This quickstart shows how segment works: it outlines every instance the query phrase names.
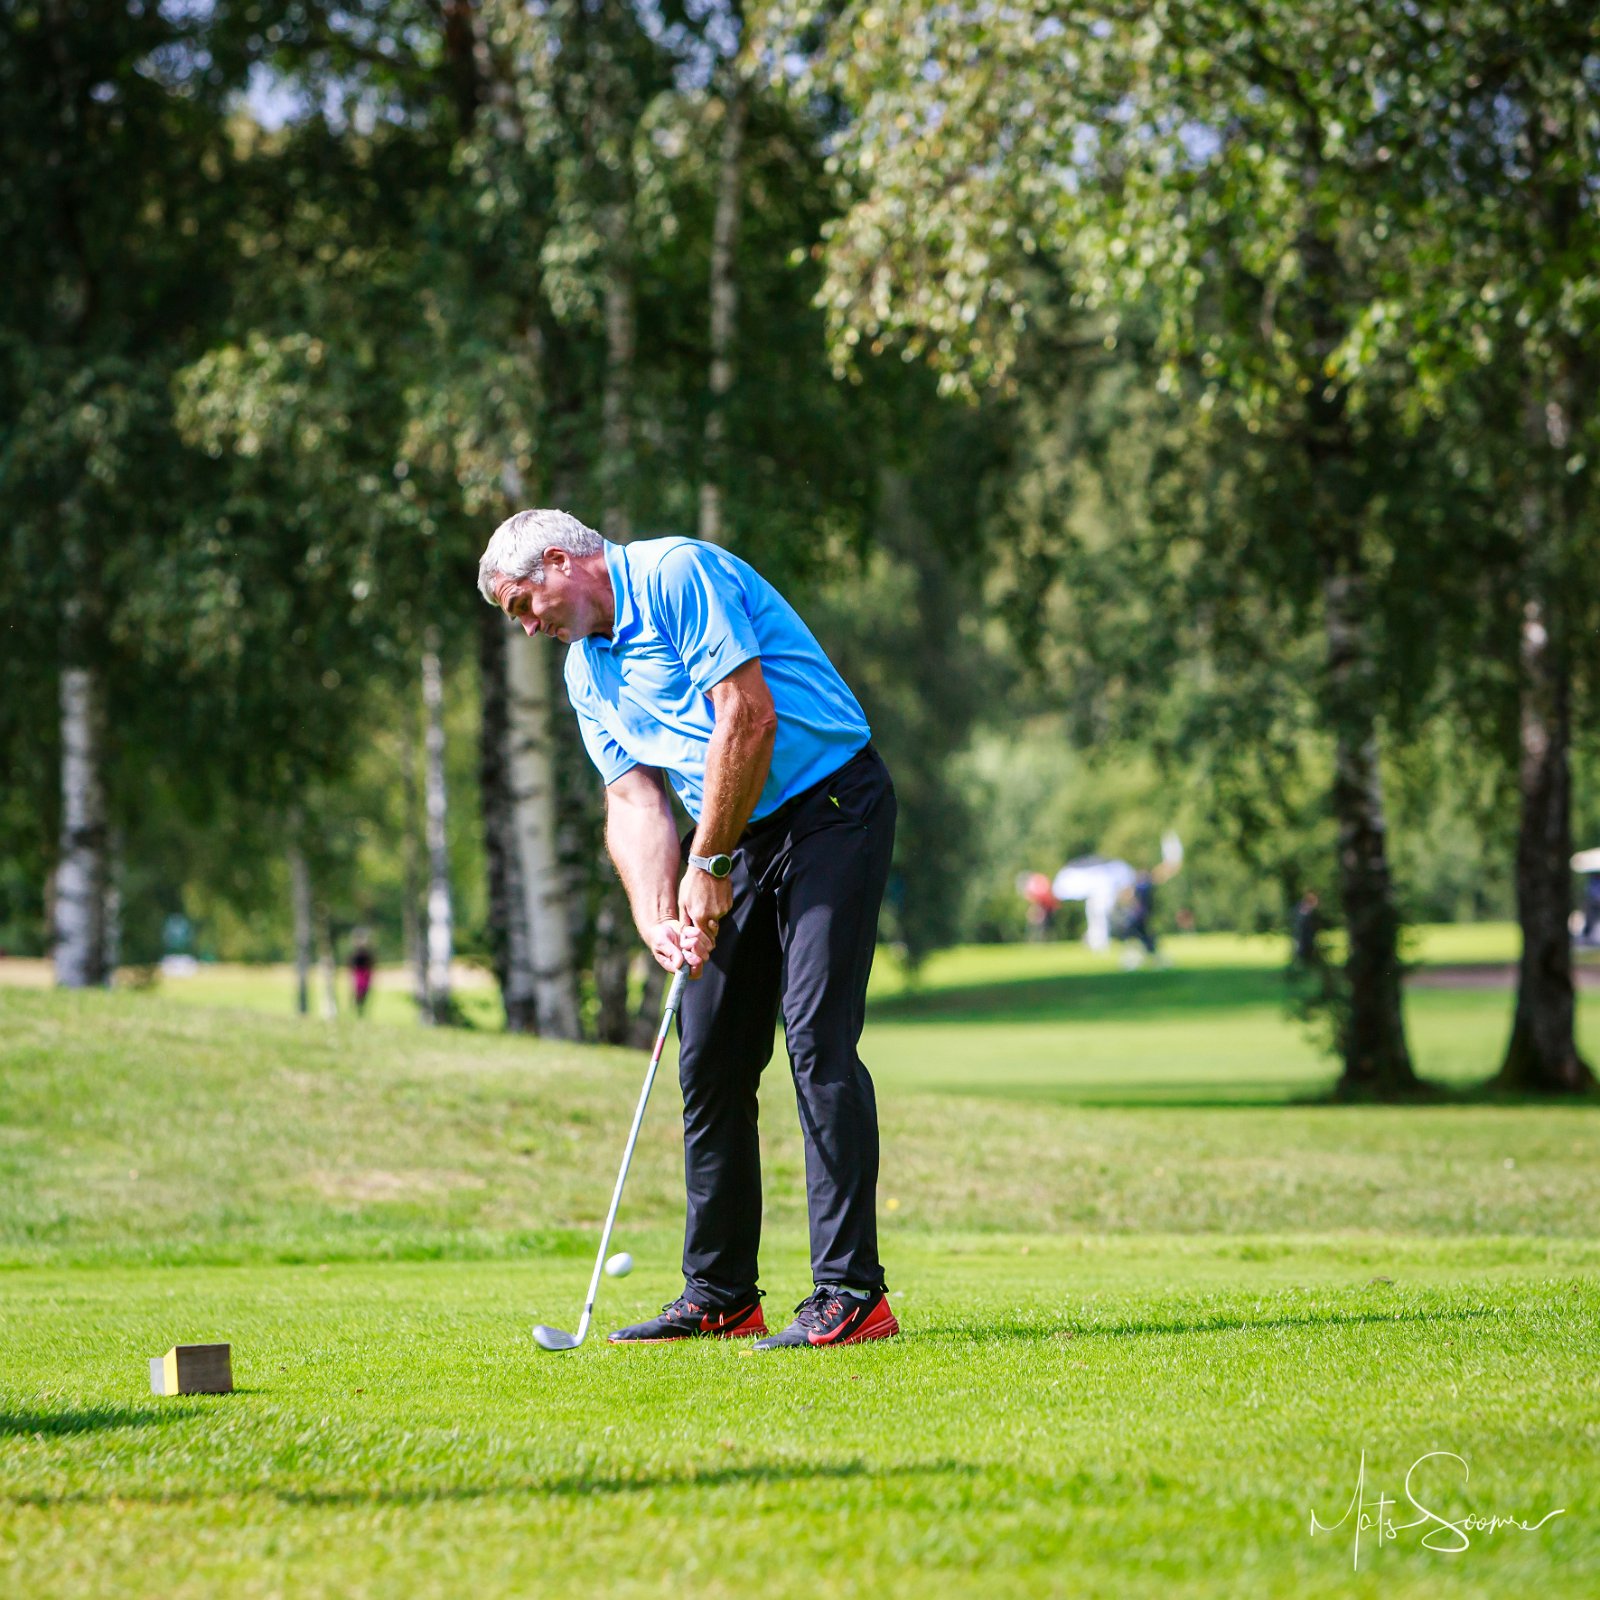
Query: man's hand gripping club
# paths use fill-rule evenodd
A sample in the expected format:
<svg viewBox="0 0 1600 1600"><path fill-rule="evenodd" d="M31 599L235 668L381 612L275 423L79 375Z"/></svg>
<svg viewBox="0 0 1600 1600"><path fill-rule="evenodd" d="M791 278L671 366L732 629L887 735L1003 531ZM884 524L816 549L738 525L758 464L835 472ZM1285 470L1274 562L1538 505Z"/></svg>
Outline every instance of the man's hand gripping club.
<svg viewBox="0 0 1600 1600"><path fill-rule="evenodd" d="M691 866L676 885L679 851L664 781L657 771L636 767L607 788L607 846L625 885L639 932L659 964L671 972L686 964L696 978L715 946L720 925L732 906L732 884ZM701 819L695 833L691 853L707 856L733 852L759 797L769 769L778 723L758 659L742 664L710 690L715 723L707 754L707 770Z"/></svg>

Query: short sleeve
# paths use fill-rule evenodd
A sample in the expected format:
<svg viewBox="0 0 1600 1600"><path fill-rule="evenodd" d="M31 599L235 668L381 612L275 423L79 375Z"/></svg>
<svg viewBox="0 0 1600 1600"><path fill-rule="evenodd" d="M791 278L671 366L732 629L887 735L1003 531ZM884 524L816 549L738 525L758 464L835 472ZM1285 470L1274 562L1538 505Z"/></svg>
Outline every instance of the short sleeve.
<svg viewBox="0 0 1600 1600"><path fill-rule="evenodd" d="M638 764L593 716L579 710L577 714L580 732L586 751L602 779L603 785L609 786Z"/></svg>
<svg viewBox="0 0 1600 1600"><path fill-rule="evenodd" d="M576 716L581 737L588 756L602 778L603 785L609 786L639 763L628 754L590 707L581 672L575 671L574 652L569 650L564 675L568 696Z"/></svg>
<svg viewBox="0 0 1600 1600"><path fill-rule="evenodd" d="M703 549L687 544L661 561L656 570L655 620L662 633L675 648L697 692L706 693L743 663L759 657L760 649L738 580Z"/></svg>

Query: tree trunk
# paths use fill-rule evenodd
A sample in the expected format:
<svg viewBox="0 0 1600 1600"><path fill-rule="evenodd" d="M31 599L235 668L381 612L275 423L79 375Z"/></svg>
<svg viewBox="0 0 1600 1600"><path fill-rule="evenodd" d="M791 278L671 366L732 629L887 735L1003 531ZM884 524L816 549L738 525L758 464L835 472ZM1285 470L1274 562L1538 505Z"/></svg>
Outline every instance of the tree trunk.
<svg viewBox="0 0 1600 1600"><path fill-rule="evenodd" d="M318 905L316 919L323 985L322 1018L329 1021L336 1019L338 1014L337 981L337 955L336 938L330 910L324 902Z"/></svg>
<svg viewBox="0 0 1600 1600"><path fill-rule="evenodd" d="M1343 1067L1335 1092L1350 1099L1399 1099L1420 1091L1405 1038L1399 953L1400 921L1389 870L1378 736L1378 684L1362 532L1371 501L1343 390L1325 380L1328 360L1346 332L1350 292L1337 242L1328 232L1309 227L1300 237L1312 334L1309 352L1305 449L1311 480L1313 530L1323 604L1327 655L1322 717L1333 739L1335 766L1329 802L1337 828L1338 879L1348 943L1342 994L1338 996L1338 1041ZM1302 126L1306 192L1314 192L1321 144L1310 124Z"/></svg>
<svg viewBox="0 0 1600 1600"><path fill-rule="evenodd" d="M455 1015L451 988L451 965L453 953L452 908L448 851L443 682L437 629L428 629L422 661L422 686L426 719L425 770L426 841L429 861L429 884L426 921L427 976L427 1019L436 1024L450 1023Z"/></svg>
<svg viewBox="0 0 1600 1600"><path fill-rule="evenodd" d="M548 648L522 637L519 630L509 625L503 631L507 639L508 743L525 922L531 951L538 1032L546 1036L567 1039L580 1038L576 975L567 917L569 894L558 849L555 753L551 723L553 692Z"/></svg>
<svg viewBox="0 0 1600 1600"><path fill-rule="evenodd" d="M403 879L402 936L404 959L412 980L412 997L420 1015L426 1007L426 950L419 913L421 897L421 811L418 778L419 754L413 717L403 715L400 750L402 773L403 835Z"/></svg>
<svg viewBox="0 0 1600 1600"><path fill-rule="evenodd" d="M105 928L106 863L106 827L103 776L105 724L103 691L98 672L88 665L67 666L61 674L59 695L62 801L60 852L55 885L54 938L55 981L61 987L77 988L101 986L107 980Z"/></svg>
<svg viewBox="0 0 1600 1600"><path fill-rule="evenodd" d="M652 1044L659 1028L669 974L652 957L648 957L639 1005L634 1014L630 1042L634 1047L648 1049Z"/></svg>
<svg viewBox="0 0 1600 1600"><path fill-rule="evenodd" d="M628 1007L628 980L636 933L625 895L619 883L613 880L605 884L596 920L594 974L597 1009L596 1032L599 1042L620 1045L631 1043L633 1035L632 1019Z"/></svg>
<svg viewBox="0 0 1600 1600"><path fill-rule="evenodd" d="M112 983L121 960L123 900L120 888L125 847L125 840L121 829L110 827L105 861L104 928L104 962L107 985Z"/></svg>
<svg viewBox="0 0 1600 1600"><path fill-rule="evenodd" d="M479 760L480 799L488 885L488 927L491 952L508 1031L534 1034L539 1026L517 834L515 794L512 777L508 658L519 631L497 611L484 607L479 618L480 704L481 710Z"/></svg>
<svg viewBox="0 0 1600 1600"><path fill-rule="evenodd" d="M1348 941L1339 1043L1344 1067L1336 1092L1349 1098L1399 1098L1419 1088L1405 1039L1398 944L1399 926L1386 851L1386 826L1379 761L1365 582L1348 568L1325 577L1323 586L1328 657L1328 695L1336 751L1331 806L1337 826L1339 881Z"/></svg>
<svg viewBox="0 0 1600 1600"><path fill-rule="evenodd" d="M729 64L724 102L724 122L710 265L710 362L708 407L704 431L704 460L699 502L699 537L719 545L726 542L725 511L727 398L734 381L733 349L737 308L736 260L742 189L742 156L748 92L746 82L736 65Z"/></svg>
<svg viewBox="0 0 1600 1600"><path fill-rule="evenodd" d="M608 245L604 307L606 359L602 406L602 451L601 468L602 534L614 542L624 542L631 537L633 372L636 338L636 308L629 239L630 231L627 207L620 203L607 206L602 213L602 229Z"/></svg>
<svg viewBox="0 0 1600 1600"><path fill-rule="evenodd" d="M1570 663L1561 623L1540 600L1528 601L1522 626L1519 784L1521 813L1516 861L1517 904L1522 941L1513 1029L1495 1087L1520 1093L1577 1094L1595 1089L1594 1073L1578 1052L1575 1035L1575 1000L1569 920L1571 905Z"/></svg>
<svg viewBox="0 0 1600 1600"><path fill-rule="evenodd" d="M302 821L296 813L290 818L288 856L291 885L291 897L295 954L296 1009L301 1016L309 1013L309 975L313 960L314 933L312 888L308 864L301 837Z"/></svg>
<svg viewBox="0 0 1600 1600"><path fill-rule="evenodd" d="M629 206L619 199L602 209L602 230L607 242L607 273L605 293L606 363L602 410L602 533L613 541L626 541L631 535L633 369L636 331ZM606 874L596 925L594 976L597 1005L597 1035L603 1042L626 1043L631 1033L627 996L633 929L625 897L607 862L600 869Z"/></svg>

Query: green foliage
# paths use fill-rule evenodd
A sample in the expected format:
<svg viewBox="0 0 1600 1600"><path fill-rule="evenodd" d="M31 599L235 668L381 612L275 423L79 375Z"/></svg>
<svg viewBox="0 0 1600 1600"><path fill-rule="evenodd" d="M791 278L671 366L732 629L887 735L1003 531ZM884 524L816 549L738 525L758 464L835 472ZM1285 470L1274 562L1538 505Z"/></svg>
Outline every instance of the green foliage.
<svg viewBox="0 0 1600 1600"><path fill-rule="evenodd" d="M206 9L7 6L0 18L0 131L16 157L0 206L9 265L0 350L1 587L0 944L37 951L57 830L56 671L86 650L110 684L112 817L129 955L149 956L166 911L186 905L232 954L283 948L282 819L301 805L326 896L396 946L407 806L397 776L423 629L438 625L454 671L452 738L470 739L471 567L489 526L515 502L566 501L593 521L615 491L641 534L692 532L704 474L711 228L730 73L748 85L734 387L725 404L729 539L814 617L864 698L900 786L901 840L888 928L909 954L1015 926L1008 877L1071 837L1147 855L1162 791L1184 793L1193 908L1202 925L1267 926L1308 882L1336 914L1326 790L1341 725L1319 638L1328 571L1358 570L1367 588L1361 702L1385 742L1402 902L1421 915L1503 907L1522 599L1530 584L1556 596L1581 697L1592 681L1595 278L1593 18L1565 5L1511 18L1502 8L1185 0L1074 11L1033 1L995 11L797 4L645 13L627 4L228 3ZM625 279L635 307L628 460L603 459L607 288ZM568 853L584 906L597 904L595 788L567 738ZM480 917L471 762L455 749L455 853L469 945ZM1544 388L1564 406L1560 440L1523 425ZM1559 534L1530 565L1530 496ZM986 400L970 415L938 402L936 388ZM1319 467L1335 419L1337 471Z"/></svg>
<svg viewBox="0 0 1600 1600"><path fill-rule="evenodd" d="M43 946L44 882L58 826L56 671L68 660L94 667L107 688L111 765L126 776L207 720L200 706L174 720L164 664L149 632L173 620L160 564L181 545L194 464L172 425L166 389L172 372L204 344L216 310L234 165L224 129L226 97L240 81L242 63L207 54L183 20L160 8L22 7L0 14L0 134L12 171L0 200L0 230L7 242L7 291L0 309L0 505L6 581L0 584L0 629L5 640L5 692L0 695L0 752L10 789L0 831L0 919L26 948ZM111 835L136 855L145 815L130 782L112 786Z"/></svg>

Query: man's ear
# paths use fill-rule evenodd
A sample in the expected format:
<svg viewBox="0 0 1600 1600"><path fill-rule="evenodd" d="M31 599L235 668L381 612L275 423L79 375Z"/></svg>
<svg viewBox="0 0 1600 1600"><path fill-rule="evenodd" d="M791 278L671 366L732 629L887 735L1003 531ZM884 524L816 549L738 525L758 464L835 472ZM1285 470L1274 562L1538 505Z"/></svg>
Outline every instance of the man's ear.
<svg viewBox="0 0 1600 1600"><path fill-rule="evenodd" d="M548 547L543 554L543 564L547 571L552 567L566 575L570 575L571 565L571 559L570 552L561 547Z"/></svg>

